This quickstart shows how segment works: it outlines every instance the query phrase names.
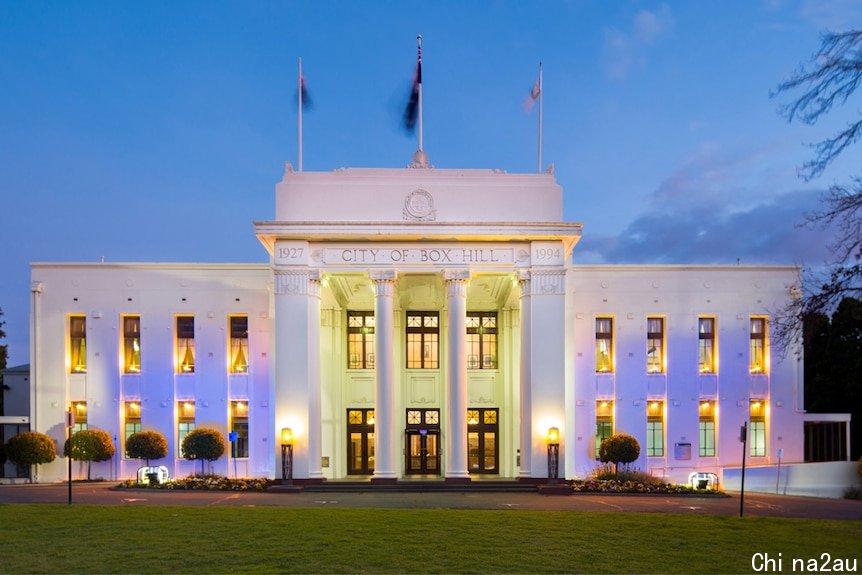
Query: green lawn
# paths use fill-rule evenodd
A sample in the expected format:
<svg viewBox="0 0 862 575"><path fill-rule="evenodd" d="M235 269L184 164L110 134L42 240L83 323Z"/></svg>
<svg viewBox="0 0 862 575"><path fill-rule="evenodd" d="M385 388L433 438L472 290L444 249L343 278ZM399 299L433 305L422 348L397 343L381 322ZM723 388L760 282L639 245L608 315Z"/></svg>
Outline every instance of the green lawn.
<svg viewBox="0 0 862 575"><path fill-rule="evenodd" d="M751 573L751 556L755 552L782 553L785 570L790 571L790 557L818 558L826 551L834 558L860 558L862 522L642 514L465 510L233 508L18 505L0 505L0 573L201 573L248 572L353 573L499 573L503 572L672 573Z"/></svg>

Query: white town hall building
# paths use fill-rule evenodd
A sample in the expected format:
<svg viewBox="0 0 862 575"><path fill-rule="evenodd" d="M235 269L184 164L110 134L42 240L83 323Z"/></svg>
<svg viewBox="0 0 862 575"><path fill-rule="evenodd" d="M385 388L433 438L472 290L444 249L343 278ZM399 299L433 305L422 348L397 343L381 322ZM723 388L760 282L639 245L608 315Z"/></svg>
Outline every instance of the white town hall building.
<svg viewBox="0 0 862 575"><path fill-rule="evenodd" d="M586 477L597 465L597 443L614 432L634 435L642 446L637 468L682 482L694 471L721 473L741 463L740 425L749 422L749 465L803 462L803 367L790 350L785 361L775 362L770 347L770 314L789 301L799 272L795 267L572 265L582 226L563 221L563 193L553 174L509 174L499 170L458 170L423 167L297 172L288 164L276 191L275 220L255 222L253 230L271 257L270 264L34 263L31 271L31 428L51 435L62 446L65 410L76 412L76 428L100 428L115 438L118 455L111 461L92 465L94 476L132 478L143 462L124 458L124 441L133 431L156 430L168 437L169 456L153 464L166 466L172 476L191 474L196 467L178 451L183 436L198 426L236 434L230 452L212 465L216 473L279 478L282 474L282 430L290 429L295 481L369 479L387 482L419 478L463 482L478 478L541 480L549 476L548 442L559 443L559 478ZM65 478L63 460L38 467L39 482Z"/></svg>

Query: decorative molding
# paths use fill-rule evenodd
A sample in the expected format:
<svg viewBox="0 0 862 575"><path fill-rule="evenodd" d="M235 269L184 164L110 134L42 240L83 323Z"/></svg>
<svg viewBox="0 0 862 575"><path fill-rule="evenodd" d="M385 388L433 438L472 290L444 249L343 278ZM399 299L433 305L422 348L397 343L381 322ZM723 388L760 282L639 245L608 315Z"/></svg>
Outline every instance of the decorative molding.
<svg viewBox="0 0 862 575"><path fill-rule="evenodd" d="M275 295L308 295L319 298L320 294L321 280L322 276L320 270L316 269L274 269L275 285Z"/></svg>
<svg viewBox="0 0 862 575"><path fill-rule="evenodd" d="M530 271L526 270L521 270L517 272L517 278L519 283L520 291L520 298L522 299L530 296L531 290L531 275Z"/></svg>
<svg viewBox="0 0 862 575"><path fill-rule="evenodd" d="M565 283L566 269L552 269L548 270L531 270L530 293L533 295L563 295L565 292Z"/></svg>
<svg viewBox="0 0 862 575"><path fill-rule="evenodd" d="M434 208L434 201L433 197L428 191L421 189L416 189L408 194L405 199L403 211L403 219L413 221L436 221L436 211Z"/></svg>
<svg viewBox="0 0 862 575"><path fill-rule="evenodd" d="M397 273L393 270L383 270L379 271L374 271L369 273L369 277L372 282L372 286L375 297L393 297L396 285L397 285Z"/></svg>
<svg viewBox="0 0 862 575"><path fill-rule="evenodd" d="M469 270L447 270L443 272L443 278L447 288L447 297L462 297L466 298L467 292L467 288L470 278L470 274Z"/></svg>

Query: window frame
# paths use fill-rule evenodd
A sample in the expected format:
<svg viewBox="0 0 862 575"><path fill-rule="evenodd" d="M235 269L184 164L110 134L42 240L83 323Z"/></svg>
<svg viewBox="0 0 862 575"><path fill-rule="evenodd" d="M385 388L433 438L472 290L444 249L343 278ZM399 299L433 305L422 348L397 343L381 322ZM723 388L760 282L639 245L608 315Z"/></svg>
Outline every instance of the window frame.
<svg viewBox="0 0 862 575"><path fill-rule="evenodd" d="M374 311L347 310L347 369L374 369L376 362L375 349L376 327L376 319ZM352 353L353 342L350 335L360 335L358 344L361 346L361 353L357 354ZM362 326L351 326L351 318L362 317ZM359 361L355 362L351 361L354 355L358 355ZM372 320L369 326L369 318Z"/></svg>
<svg viewBox="0 0 862 575"><path fill-rule="evenodd" d="M647 316L646 363L646 372L651 375L666 374L666 357L665 352L666 330L666 322L664 317L660 316ZM659 322L661 330L657 332L650 330L650 323L655 321ZM654 358L657 354L657 369L654 368L656 362ZM650 353L652 349L655 353ZM658 341L657 345L653 342Z"/></svg>
<svg viewBox="0 0 862 575"><path fill-rule="evenodd" d="M126 400L124 404L123 431L123 451L124 459L129 459L126 452L126 443L129 437L133 434L142 431L141 412L141 402L138 400ZM131 433L129 427L131 425Z"/></svg>
<svg viewBox="0 0 862 575"><path fill-rule="evenodd" d="M194 315L182 314L175 316L175 342L176 358L175 373L180 374L193 374L195 370L195 319Z"/></svg>
<svg viewBox="0 0 862 575"><path fill-rule="evenodd" d="M230 400L230 431L237 434L237 440L230 443L230 457L236 459L244 459L249 458L249 402L246 400Z"/></svg>
<svg viewBox="0 0 862 575"><path fill-rule="evenodd" d="M69 357L70 361L69 368L69 373L76 374L87 374L87 350L86 315L75 314L69 316ZM76 325L80 320L81 324L80 333L76 333Z"/></svg>
<svg viewBox="0 0 862 575"><path fill-rule="evenodd" d="M764 374L768 373L767 363L768 345L768 322L766 317L762 316L751 316L750 321L749 371L750 374ZM760 330L758 333L755 329L756 324L760 324Z"/></svg>
<svg viewBox="0 0 862 575"><path fill-rule="evenodd" d="M469 312L466 313L468 326L466 327L468 352L467 355L468 369L479 369L494 370L498 369L498 322L499 320L497 311L484 312L480 311ZM469 352L471 344L469 337L471 335L478 335L478 345L479 355L478 366L471 366L470 361L471 354ZM475 327L469 326L470 318L479 318L479 325ZM493 326L485 326L485 318L493 318ZM492 348L490 355L485 353L487 346ZM487 366L485 360L487 355L490 359ZM493 343L489 342L490 336L493 336Z"/></svg>
<svg viewBox="0 0 862 575"><path fill-rule="evenodd" d="M405 339L405 361L406 369L439 369L440 363L440 315L439 311L429 311L413 310L406 312ZM419 359L419 366L411 365L411 361L416 364L416 360L411 360L411 347L410 336L419 334L419 345L422 352ZM427 343L426 336L434 335L435 352L433 355L433 361L430 359L426 360L425 348ZM410 326L410 317L421 317L420 326ZM426 326L426 318L436 318L436 326ZM426 365L426 361L435 365Z"/></svg>
<svg viewBox="0 0 862 575"><path fill-rule="evenodd" d="M88 405L87 401L71 401L69 409L73 412L75 420L74 426L72 428L72 434L89 429L88 424Z"/></svg>
<svg viewBox="0 0 862 575"><path fill-rule="evenodd" d="M614 318L611 316L596 316L595 321L595 364L596 374L615 373L614 342ZM600 368L600 358L603 354L602 345L604 341L608 341L607 348L607 369ZM609 322L609 328L608 332L600 331L600 322Z"/></svg>
<svg viewBox="0 0 862 575"><path fill-rule="evenodd" d="M596 428L595 457L597 461L599 459L600 447L602 441L607 438L613 435L614 431L614 401L610 400L596 400ZM605 433L605 426L610 433Z"/></svg>
<svg viewBox="0 0 862 575"><path fill-rule="evenodd" d="M123 374L140 374L142 371L142 348L141 325L141 316L137 314L121 315L122 322L123 352Z"/></svg>
<svg viewBox="0 0 862 575"><path fill-rule="evenodd" d="M750 457L766 457L767 451L766 407L766 400L751 400L749 404L749 435L748 439L749 445L749 453Z"/></svg>
<svg viewBox="0 0 862 575"><path fill-rule="evenodd" d="M249 332L249 325L248 321L249 317L247 314L230 314L228 318L228 374L248 374L250 369ZM233 326L235 322L240 323L238 322L245 321L245 329L241 330L242 325ZM244 359L244 364L239 360Z"/></svg>
<svg viewBox="0 0 862 575"><path fill-rule="evenodd" d="M698 452L699 457L717 457L716 431L715 402L711 400L702 400L699 405L698 439L699 437Z"/></svg>
<svg viewBox="0 0 862 575"><path fill-rule="evenodd" d="M700 316L698 319L698 369L700 374L713 374L717 373L717 340L716 336L717 328L717 319L713 316ZM707 332L702 329L705 322L710 322L710 331Z"/></svg>
<svg viewBox="0 0 862 575"><path fill-rule="evenodd" d="M651 400L647 402L647 446L646 453L647 457L665 457L664 421L664 401ZM655 443L658 438L658 444Z"/></svg>
<svg viewBox="0 0 862 575"><path fill-rule="evenodd" d="M177 436L177 458L183 458L182 447L182 443L185 437L192 431L194 431L196 424L196 405L194 400L179 400L177 403L177 420L176 424Z"/></svg>

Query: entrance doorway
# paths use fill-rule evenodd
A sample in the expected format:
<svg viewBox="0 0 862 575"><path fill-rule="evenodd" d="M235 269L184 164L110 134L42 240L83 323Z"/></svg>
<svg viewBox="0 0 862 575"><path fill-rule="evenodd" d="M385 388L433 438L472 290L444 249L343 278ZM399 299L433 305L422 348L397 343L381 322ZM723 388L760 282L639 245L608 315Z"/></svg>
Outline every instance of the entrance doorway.
<svg viewBox="0 0 862 575"><path fill-rule="evenodd" d="M498 417L498 409L472 409L467 410L468 428L468 469L471 474L499 474Z"/></svg>
<svg viewBox="0 0 862 575"><path fill-rule="evenodd" d="M347 429L348 439L347 446L348 452L347 456L348 462L347 473L351 475L371 475L374 471L374 443L375 439L374 428L375 418L373 409L347 409Z"/></svg>
<svg viewBox="0 0 862 575"><path fill-rule="evenodd" d="M440 455L439 442L440 432L439 409L407 409L406 442L406 458L405 473L413 475L424 474L440 475Z"/></svg>

